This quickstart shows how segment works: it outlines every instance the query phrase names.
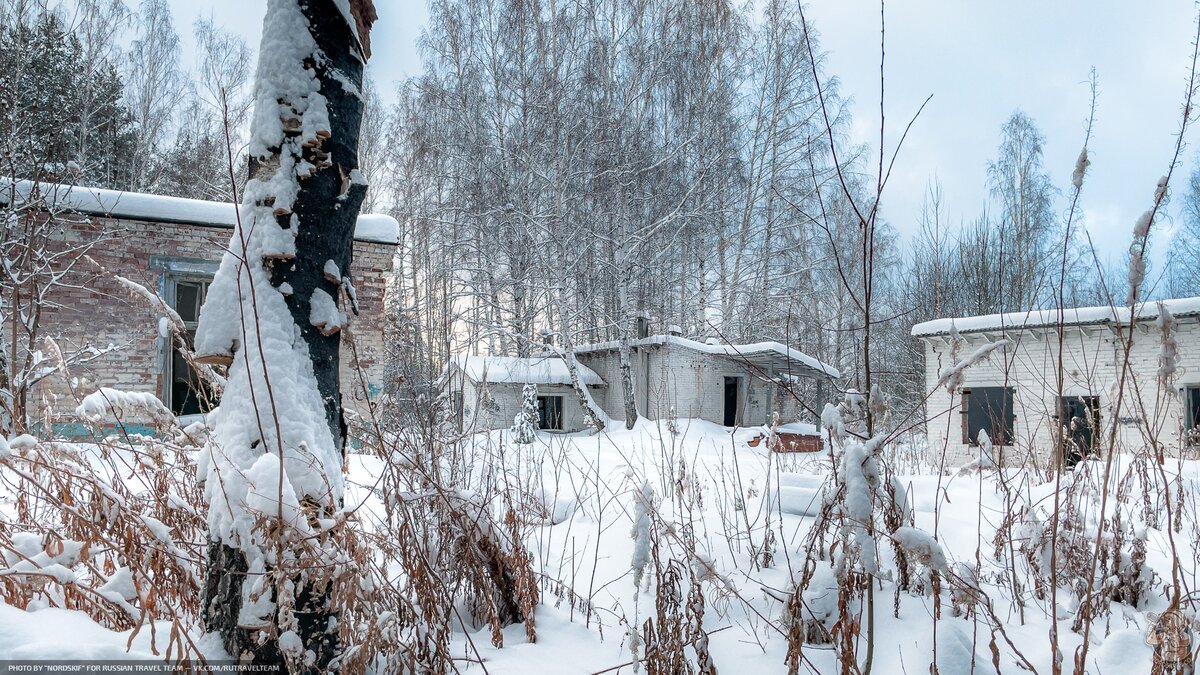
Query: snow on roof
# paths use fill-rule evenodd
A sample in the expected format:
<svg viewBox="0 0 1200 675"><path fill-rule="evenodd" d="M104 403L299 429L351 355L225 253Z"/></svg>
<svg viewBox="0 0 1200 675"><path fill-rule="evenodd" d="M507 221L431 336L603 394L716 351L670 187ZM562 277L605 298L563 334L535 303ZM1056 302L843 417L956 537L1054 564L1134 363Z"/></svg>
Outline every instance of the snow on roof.
<svg viewBox="0 0 1200 675"><path fill-rule="evenodd" d="M453 361L471 381L499 384L571 384L570 374L565 361L557 356L519 357L489 356L455 356ZM583 383L588 386L605 386L603 379L593 371L582 364L577 364L578 372Z"/></svg>
<svg viewBox="0 0 1200 675"><path fill-rule="evenodd" d="M808 435L819 435L820 433L816 425L810 423L798 422L792 422L775 427L775 431L782 433Z"/></svg>
<svg viewBox="0 0 1200 675"><path fill-rule="evenodd" d="M28 199L35 188L53 208L75 211L90 215L157 222L167 222L231 228L236 225L237 209L233 204L227 203L113 190L8 179L0 177L0 204L4 204L13 192L17 200ZM380 214L364 214L359 216L355 230L355 240L396 244L399 240L399 224L393 217Z"/></svg>
<svg viewBox="0 0 1200 675"><path fill-rule="evenodd" d="M632 341L631 346L660 346L669 344L702 352L757 364L769 362L776 366L776 375L789 367L798 366L802 369L822 374L832 378L837 378L841 376L837 369L795 349L786 346L778 342L770 341L739 345L719 343L708 344L673 335L656 335ZM614 350L619 348L619 341L599 343L576 347L576 353L583 353Z"/></svg>
<svg viewBox="0 0 1200 675"><path fill-rule="evenodd" d="M1130 309L1126 307L1099 306L1093 307L1072 308L1061 310L1055 309L955 318L937 319L915 325L910 333L915 337L922 337L950 334L952 326L961 333L1003 330L1016 330L1059 325L1061 317L1062 326L1128 323ZM1175 317L1200 316L1200 297L1161 300L1168 311ZM1155 320L1159 315L1159 301L1148 301L1137 306L1134 315L1137 321Z"/></svg>

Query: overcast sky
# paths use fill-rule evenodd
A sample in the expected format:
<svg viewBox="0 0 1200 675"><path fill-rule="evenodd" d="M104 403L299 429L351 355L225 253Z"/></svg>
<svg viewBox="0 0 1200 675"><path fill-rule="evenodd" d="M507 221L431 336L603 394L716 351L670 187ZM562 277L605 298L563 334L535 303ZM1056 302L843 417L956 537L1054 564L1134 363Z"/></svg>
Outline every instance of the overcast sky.
<svg viewBox="0 0 1200 675"><path fill-rule="evenodd" d="M1055 184L1065 192L1082 143L1089 102L1088 75L1094 66L1099 80L1098 110L1092 145L1092 167L1083 192L1085 223L1104 255L1117 260L1128 243L1136 216L1149 207L1157 180L1166 171L1178 122L1195 28L1195 4L1182 0L1143 2L1060 0L1051 2L980 0L904 0L887 5L886 142L889 154L907 122L928 95L934 96L910 132L885 196L882 213L907 239L913 232L927 184L936 175L941 181L946 204L955 221L969 221L980 213L987 197L986 165L996 152L1001 124L1016 108L1035 119L1046 137L1046 166ZM841 94L854 98L852 140L878 147L879 103L879 3L862 0L811 0L806 11L818 30L827 55L826 74L839 77ZM381 16L374 29L371 70L381 90L390 90L395 82L421 70L416 42L427 15L424 0L375 0ZM203 12L257 44L265 0L174 0L175 19L190 51L190 23ZM1173 183L1176 200L1169 213L1176 214L1196 155L1189 151ZM1174 222L1158 232L1157 254L1164 249Z"/></svg>

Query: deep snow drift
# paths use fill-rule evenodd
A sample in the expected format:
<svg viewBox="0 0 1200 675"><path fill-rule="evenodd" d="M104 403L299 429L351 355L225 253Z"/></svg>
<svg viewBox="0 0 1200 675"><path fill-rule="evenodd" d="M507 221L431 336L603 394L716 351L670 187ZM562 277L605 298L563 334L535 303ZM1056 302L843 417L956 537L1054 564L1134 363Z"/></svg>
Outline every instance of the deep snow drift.
<svg viewBox="0 0 1200 675"><path fill-rule="evenodd" d="M831 459L826 455L780 455L746 445L761 429L726 430L702 421L678 420L673 426L643 420L634 431L556 435L539 432L531 445L511 445L507 430L472 436L468 456L530 499L526 544L541 582L542 604L537 611L537 643L530 645L520 624L504 630L504 648L492 648L487 627L467 626L456 641L464 671L483 672L475 661L480 657L491 674L633 672L633 648L645 652L647 645L629 629L657 616L655 564L674 558L687 561L703 590L703 629L714 666L722 672L785 672L788 647L782 619L788 596L808 563L811 567L804 616L827 628L838 619L837 582L829 563L805 560L809 531L830 491ZM1034 593L1030 557L1005 558L1013 549L997 550L997 532L1018 510L1028 516L1014 527L1022 541L1034 541L1054 501L1054 484L1039 484L1018 470L938 474L921 470L910 448L898 448L886 459L908 471L898 476L912 521L895 538L917 559L914 590L898 592L892 581L876 582L874 673L927 673L935 652L940 673L996 672L994 657L1001 672L1019 672L1022 657L1043 673L1051 670L1049 595ZM1145 592L1135 607L1118 602L1092 625L1089 673L1149 672L1153 651L1145 639L1156 613L1165 609L1164 579L1169 581L1173 559L1166 523L1137 522L1129 529L1144 551ZM111 658L126 655L154 660L150 631L143 629L136 638L102 628L81 612L32 606L26 611L0 605L0 658ZM1163 469L1177 503L1188 505L1174 541L1185 587L1195 588L1197 566L1193 511L1200 491L1200 462L1169 462ZM384 459L354 454L348 464L346 508L357 509L366 527L372 527L383 504L376 488ZM1007 635L995 635L989 614L956 591L943 579L937 603L927 581L931 568L969 578L988 598ZM1082 638L1071 626L1077 606L1065 590L1058 594L1060 650L1066 670ZM804 645L801 672L839 673L838 649L818 639ZM1098 481L1103 465L1092 461L1062 479L1060 502L1070 499L1069 483ZM1128 483L1133 460L1123 455L1114 461L1113 475ZM1108 508L1119 509L1142 499L1135 491L1116 493ZM881 538L877 551L881 570L894 563L891 544ZM8 558L6 575L32 563ZM210 657L222 656L210 640L200 644ZM7 496L2 509L13 512ZM1095 505L1085 497L1083 511Z"/></svg>

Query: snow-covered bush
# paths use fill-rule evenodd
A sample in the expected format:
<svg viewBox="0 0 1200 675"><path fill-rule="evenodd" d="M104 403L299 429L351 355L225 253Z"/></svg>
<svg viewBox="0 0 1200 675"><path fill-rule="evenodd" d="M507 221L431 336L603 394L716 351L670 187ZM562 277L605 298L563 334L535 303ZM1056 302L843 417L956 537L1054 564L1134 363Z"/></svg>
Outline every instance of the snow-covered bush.
<svg viewBox="0 0 1200 675"><path fill-rule="evenodd" d="M1130 464L1120 477L1114 476L1108 488L1113 494L1101 515L1103 472L1096 463L1083 463L1073 472L1062 477L1058 513L1054 512L1054 503L1048 500L1024 506L1013 535L1027 564L1035 598L1046 600L1055 586L1073 596L1076 607L1074 628L1079 631L1085 622L1108 613L1110 603L1117 602L1136 608L1141 607L1161 581L1159 574L1148 565L1146 557L1147 529L1155 525L1147 521L1140 502L1134 496L1140 494L1170 494L1156 486L1156 477L1145 472L1140 457ZM1085 571L1094 560L1100 572L1097 585L1089 587ZM1153 500L1158 502L1170 496L1159 496ZM1105 531L1100 535L1101 523Z"/></svg>
<svg viewBox="0 0 1200 675"><path fill-rule="evenodd" d="M521 445L526 445L532 443L536 437L536 433L538 426L538 411L537 402L538 390L536 384L526 383L523 388L522 405L521 411L516 415L510 431L512 442Z"/></svg>
<svg viewBox="0 0 1200 675"><path fill-rule="evenodd" d="M203 440L206 431L199 424L183 429L165 424L158 438L139 437L137 446L116 441L116 437L90 445L39 440L27 435L3 443L10 451L0 456L0 485L16 507L0 526L0 580L6 604L21 608L59 607L83 610L97 622L114 630L139 630L152 622L169 621L176 627L169 639L173 655L185 662L199 655L189 632L197 623L204 568L205 523L194 458L197 440ZM104 421L113 408L157 410L162 403L111 389L86 398L79 411L90 420Z"/></svg>

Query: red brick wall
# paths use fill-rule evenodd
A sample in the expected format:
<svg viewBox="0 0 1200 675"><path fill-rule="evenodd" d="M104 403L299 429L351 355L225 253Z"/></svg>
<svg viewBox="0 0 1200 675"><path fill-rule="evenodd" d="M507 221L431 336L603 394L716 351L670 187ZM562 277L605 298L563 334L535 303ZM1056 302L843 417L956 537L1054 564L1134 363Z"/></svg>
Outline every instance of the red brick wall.
<svg viewBox="0 0 1200 675"><path fill-rule="evenodd" d="M70 254L76 266L47 299L52 305L43 310L41 336L53 339L67 353L89 345L101 350L113 345L114 350L71 369L68 379L57 375L43 381L36 391L30 407L43 419L69 420L78 398L102 386L163 395L163 341L158 338L159 313L115 281L114 275L122 275L162 294L166 285L166 273L151 267L152 255L218 261L233 232L228 228L128 220L81 219L64 224L54 243L65 251L96 241L86 255ZM355 241L351 275L357 291L360 313L350 325L359 357L357 363L345 340L342 349L343 386L346 408L365 409L361 383L353 367L360 364L374 396L382 384L384 356L384 292L395 246L389 244Z"/></svg>
<svg viewBox="0 0 1200 675"><path fill-rule="evenodd" d="M776 452L785 453L805 453L820 452L823 448L822 437L803 434L783 433L779 433L776 440L771 449Z"/></svg>

